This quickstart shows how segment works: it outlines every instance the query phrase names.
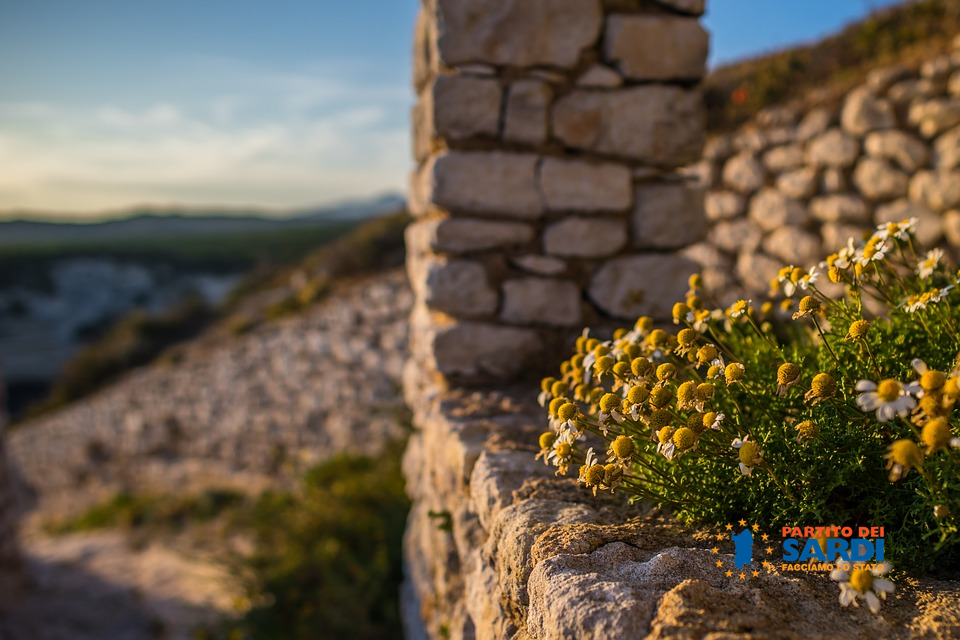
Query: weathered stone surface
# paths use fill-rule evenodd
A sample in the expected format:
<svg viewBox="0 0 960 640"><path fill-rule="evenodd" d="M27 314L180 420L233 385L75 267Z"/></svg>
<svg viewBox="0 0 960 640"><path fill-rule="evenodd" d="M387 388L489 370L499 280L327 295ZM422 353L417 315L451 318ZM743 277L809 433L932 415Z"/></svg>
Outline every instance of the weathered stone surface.
<svg viewBox="0 0 960 640"><path fill-rule="evenodd" d="M865 150L872 157L892 160L903 170L912 173L928 164L930 157L930 153L927 145L908 133L896 130L872 132L865 140Z"/></svg>
<svg viewBox="0 0 960 640"><path fill-rule="evenodd" d="M935 211L944 211L960 205L960 171L922 171L917 173L911 178L909 189L909 197L912 201L924 204Z"/></svg>
<svg viewBox="0 0 960 640"><path fill-rule="evenodd" d="M800 226L806 223L809 217L806 207L801 203L790 198L773 188L766 188L752 198L749 207L749 217L757 226L766 231L771 231L785 225Z"/></svg>
<svg viewBox="0 0 960 640"><path fill-rule="evenodd" d="M797 266L809 267L816 262L822 252L821 239L813 234L799 229L788 227L782 227L775 230L764 239L762 246L764 252L774 257L778 258L786 264L791 264Z"/></svg>
<svg viewBox="0 0 960 640"><path fill-rule="evenodd" d="M896 118L892 107L889 102L874 95L868 87L860 87L848 93L841 115L841 123L844 130L854 136L862 136L874 130L893 128L896 124Z"/></svg>
<svg viewBox="0 0 960 640"><path fill-rule="evenodd" d="M706 291L716 294L731 292L738 294L736 284L733 277L733 261L708 242L701 242L685 248L680 251L680 255L693 261L700 267L699 271L703 281L703 285Z"/></svg>
<svg viewBox="0 0 960 640"><path fill-rule="evenodd" d="M498 303L497 293L490 287L483 265L477 262L460 259L450 259L429 255L414 257L408 261L411 282L418 297L433 309L461 317L474 317L491 315L496 311Z"/></svg>
<svg viewBox="0 0 960 640"><path fill-rule="evenodd" d="M566 257L580 257L584 258L609 256L615 254L627 244L627 234L624 222L619 220L571 217L549 225L544 232L543 237L544 250L547 254Z"/></svg>
<svg viewBox="0 0 960 640"><path fill-rule="evenodd" d="M942 220L943 232L950 245L955 248L960 248L960 210L950 210L944 214Z"/></svg>
<svg viewBox="0 0 960 640"><path fill-rule="evenodd" d="M707 160L702 160L695 164L680 168L674 176L668 175L664 176L664 180L679 179L688 183L693 186L705 189L711 188L718 185L719 172L715 164Z"/></svg>
<svg viewBox="0 0 960 640"><path fill-rule="evenodd" d="M755 293L766 293L769 289L769 284L777 275L780 268L784 266L781 262L760 252L752 251L745 251L739 255L736 265L736 272L741 281L747 289Z"/></svg>
<svg viewBox="0 0 960 640"><path fill-rule="evenodd" d="M630 169L623 165L606 162L589 162L581 160L546 158L540 168L540 184L548 209L555 211L623 211L631 206L633 199Z"/></svg>
<svg viewBox="0 0 960 640"><path fill-rule="evenodd" d="M734 156L727 161L723 170L723 181L725 185L743 194L750 194L760 189L765 184L766 174L760 162L751 153L743 152Z"/></svg>
<svg viewBox="0 0 960 640"><path fill-rule="evenodd" d="M437 66L437 54L435 46L435 24L432 12L422 8L418 12L415 25L413 48L413 84L416 94L421 93L429 81Z"/></svg>
<svg viewBox="0 0 960 640"><path fill-rule="evenodd" d="M716 221L725 219L729 219L741 216L745 211L746 202L743 196L737 193L730 191L711 191L706 194L704 207L706 216L709 221Z"/></svg>
<svg viewBox="0 0 960 640"><path fill-rule="evenodd" d="M763 164L770 171L776 173L780 173L804 166L805 160L804 153L802 147L796 144L790 144L772 148L763 155Z"/></svg>
<svg viewBox="0 0 960 640"><path fill-rule="evenodd" d="M605 60L617 66L624 76L633 80L698 80L704 75L709 42L709 36L696 18L682 18L660 14L614 14L607 18L604 40Z"/></svg>
<svg viewBox="0 0 960 640"><path fill-rule="evenodd" d="M636 192L636 202L632 216L633 243L635 247L665 249L682 247L698 241L706 235L707 228L704 210L704 195L702 190L682 184L665 184L639 187Z"/></svg>
<svg viewBox="0 0 960 640"><path fill-rule="evenodd" d="M953 72L950 78L947 85L947 91L951 96L960 97L960 70Z"/></svg>
<svg viewBox="0 0 960 640"><path fill-rule="evenodd" d="M868 199L876 201L888 200L906 195L908 188L909 181L906 174L892 167L884 161L866 156L859 161L853 174L853 181L859 191Z"/></svg>
<svg viewBox="0 0 960 640"><path fill-rule="evenodd" d="M568 327L581 325L581 296L579 287L573 281L542 278L523 278L506 281L503 285L503 308L500 317L508 323L530 324Z"/></svg>
<svg viewBox="0 0 960 640"><path fill-rule="evenodd" d="M621 320L632 321L643 314L659 320L670 319L673 304L685 296L688 277L697 270L697 265L690 260L676 255L660 255L638 255L615 258L607 262L594 274L588 289L589 298L604 312Z"/></svg>
<svg viewBox="0 0 960 640"><path fill-rule="evenodd" d="M866 86L876 95L880 95L885 92L895 83L908 78L916 74L910 68L904 65L895 65L874 69L869 72L866 77Z"/></svg>
<svg viewBox="0 0 960 640"><path fill-rule="evenodd" d="M824 108L817 108L808 112L801 121L797 129L797 139L802 142L807 141L822 134L827 131L834 122L834 115L828 110Z"/></svg>
<svg viewBox="0 0 960 640"><path fill-rule="evenodd" d="M834 128L812 139L809 143L807 151L809 162L816 166L834 167L841 168L852 166L856 160L860 150L859 142L838 128Z"/></svg>
<svg viewBox="0 0 960 640"><path fill-rule="evenodd" d="M914 217L918 219L916 234L920 247L931 247L938 243L943 237L943 229L941 225L940 216L934 211L920 204L905 199L901 199L883 206L878 207L874 215L874 222L879 225L889 222L898 222Z"/></svg>
<svg viewBox="0 0 960 640"><path fill-rule="evenodd" d="M844 171L837 168L825 168L822 173L820 188L826 194L832 194L841 193L851 190L851 185Z"/></svg>
<svg viewBox="0 0 960 640"><path fill-rule="evenodd" d="M487 0L436 0L438 15L438 45L441 62L449 66L477 62L524 67L540 65L568 68L576 64L581 51L596 41L602 25L602 14L599 0L500 0L494 4Z"/></svg>
<svg viewBox="0 0 960 640"><path fill-rule="evenodd" d="M846 246L849 238L853 238L856 241L861 239L865 226L840 223L824 223L821 229L821 235L823 239L823 249L828 252L835 252Z"/></svg>
<svg viewBox="0 0 960 640"><path fill-rule="evenodd" d="M511 259L512 264L522 270L541 275L559 275L566 271L566 263L562 260L553 257L533 254L530 254Z"/></svg>
<svg viewBox="0 0 960 640"><path fill-rule="evenodd" d="M464 253L494 249L526 244L534 239L535 233L533 226L524 223L504 221L495 221L456 217L454 218L435 219L415 222L407 228L407 246L411 249L420 248L438 252Z"/></svg>
<svg viewBox="0 0 960 640"><path fill-rule="evenodd" d="M789 172L778 177L776 184L777 188L785 195L791 198L798 199L806 199L814 195L817 189L817 179L818 175L816 170L808 167Z"/></svg>
<svg viewBox="0 0 960 640"><path fill-rule="evenodd" d="M936 141L934 145L935 167L940 170L952 170L960 168L960 127L956 127L940 136Z"/></svg>
<svg viewBox="0 0 960 640"><path fill-rule="evenodd" d="M759 247L763 236L761 229L747 219L736 219L736 220L718 222L712 229L709 238L718 248L733 254L743 251L754 251Z"/></svg>
<svg viewBox="0 0 960 640"><path fill-rule="evenodd" d="M459 75L441 75L435 79L430 92L432 99L425 96L422 100L425 108L431 112L425 115L427 124L432 119L434 127L434 135L439 137L460 140L476 136L496 136L498 132L501 95L501 89L497 80Z"/></svg>
<svg viewBox="0 0 960 640"><path fill-rule="evenodd" d="M544 212L536 181L536 169L539 158L535 155L498 152L463 152L449 151L437 157L425 167L427 178L432 186L432 200L435 205L454 213L469 213L490 214L521 218L537 218Z"/></svg>
<svg viewBox="0 0 960 640"><path fill-rule="evenodd" d="M603 88L607 89L616 88L623 84L623 78L614 70L604 65L598 64L594 64L585 71L576 81L576 86L587 88Z"/></svg>
<svg viewBox="0 0 960 640"><path fill-rule="evenodd" d="M927 79L908 79L896 83L888 90L887 95L889 100L899 107L906 106L919 98L932 97L937 93L937 88L934 83Z"/></svg>
<svg viewBox="0 0 960 640"><path fill-rule="evenodd" d="M706 0L654 0L660 4L675 10L693 15L700 15L704 13Z"/></svg>
<svg viewBox="0 0 960 640"><path fill-rule="evenodd" d="M941 98L927 101L918 101L911 105L908 114L908 123L918 128L923 137L932 138L960 123L960 102L947 98Z"/></svg>
<svg viewBox="0 0 960 640"><path fill-rule="evenodd" d="M488 64L476 63L468 64L457 65L455 68L458 73L469 76L490 77L494 77L498 74L496 68Z"/></svg>
<svg viewBox="0 0 960 640"><path fill-rule="evenodd" d="M721 134L709 139L704 146L703 157L707 159L722 162L731 156L735 150L730 136Z"/></svg>
<svg viewBox="0 0 960 640"><path fill-rule="evenodd" d="M936 82L942 81L946 79L954 68L949 55L941 55L932 59L924 61L920 68L920 75L925 78L928 78Z"/></svg>
<svg viewBox="0 0 960 640"><path fill-rule="evenodd" d="M548 133L548 110L552 96L552 90L548 84L538 80L525 79L514 82L509 86L503 136L505 140L529 144L537 144L546 140Z"/></svg>
<svg viewBox="0 0 960 640"><path fill-rule="evenodd" d="M837 194L815 198L810 203L809 210L813 217L823 222L847 222L863 224L870 224L870 213L863 199L853 194Z"/></svg>
<svg viewBox="0 0 960 640"><path fill-rule="evenodd" d="M567 146L582 150L607 154L644 162L657 166L680 166L698 160L703 143L702 100L699 91L659 85L650 85L609 92L585 91L576 90L556 102L553 111L553 134Z"/></svg>

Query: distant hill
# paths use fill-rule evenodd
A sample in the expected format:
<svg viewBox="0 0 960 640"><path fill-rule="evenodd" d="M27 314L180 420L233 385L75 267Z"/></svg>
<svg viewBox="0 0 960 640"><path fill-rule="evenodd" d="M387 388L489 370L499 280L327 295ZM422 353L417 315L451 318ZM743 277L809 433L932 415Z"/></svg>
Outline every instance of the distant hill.
<svg viewBox="0 0 960 640"><path fill-rule="evenodd" d="M6 247L43 246L58 247L131 241L172 239L185 240L196 237L247 234L253 232L275 232L317 227L330 222L339 225L388 214L403 209L404 199L396 195L386 195L374 199L292 212L283 216L263 210L222 210L178 208L162 209L132 209L122 218L115 217L98 222L70 222L53 213L43 214L47 219L17 219L0 223L0 250Z"/></svg>

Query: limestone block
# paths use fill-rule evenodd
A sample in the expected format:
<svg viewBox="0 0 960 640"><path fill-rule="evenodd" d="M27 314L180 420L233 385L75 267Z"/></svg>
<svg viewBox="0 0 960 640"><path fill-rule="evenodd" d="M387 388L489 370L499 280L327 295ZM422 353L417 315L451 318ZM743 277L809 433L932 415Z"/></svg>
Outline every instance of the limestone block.
<svg viewBox="0 0 960 640"><path fill-rule="evenodd" d="M919 129L921 135L929 139L960 124L960 104L955 100L947 98L936 99L916 102L912 104L909 110L907 119L909 124Z"/></svg>
<svg viewBox="0 0 960 640"><path fill-rule="evenodd" d="M735 218L741 216L745 211L746 202L743 196L737 193L730 191L711 191L706 194L704 207L706 216L708 220L713 221Z"/></svg>
<svg viewBox="0 0 960 640"><path fill-rule="evenodd" d="M907 195L909 181L907 175L903 172L890 166L887 162L875 158L865 157L859 161L853 174L853 181L860 193L870 200L879 201L888 200Z"/></svg>
<svg viewBox="0 0 960 640"><path fill-rule="evenodd" d="M903 170L912 173L928 164L930 157L930 152L926 144L915 137L905 132L896 130L874 132L868 135L865 141L865 151L871 156L878 158L891 160Z"/></svg>
<svg viewBox="0 0 960 640"><path fill-rule="evenodd" d="M684 18L662 14L614 14L608 17L604 37L604 49L606 60L618 67L621 73L628 79L646 81L681 80L698 80L704 76L709 42L709 36L696 18Z"/></svg>
<svg viewBox="0 0 960 640"><path fill-rule="evenodd" d="M762 165L753 155L747 152L741 152L728 160L724 166L722 177L724 184L738 192L745 194L750 194L758 190L765 184L766 174Z"/></svg>
<svg viewBox="0 0 960 640"><path fill-rule="evenodd" d="M828 130L834 122L834 115L828 110L824 108L815 108L808 112L801 121L797 129L797 139L804 142L814 138L822 134Z"/></svg>
<svg viewBox="0 0 960 640"><path fill-rule="evenodd" d="M813 234L794 227L780 227L765 238L762 244L763 252L779 259L785 264L806 267L813 265L821 256L821 239Z"/></svg>
<svg viewBox="0 0 960 640"><path fill-rule="evenodd" d="M816 192L818 186L817 181L818 174L815 169L807 167L786 173L778 177L776 184L778 190L788 197L796 199L806 199L813 196Z"/></svg>
<svg viewBox="0 0 960 640"><path fill-rule="evenodd" d="M622 86L623 82L623 78L614 70L602 64L594 64L585 71L576 81L576 86L587 88L612 89Z"/></svg>
<svg viewBox="0 0 960 640"><path fill-rule="evenodd" d="M631 220L634 246L640 248L672 249L689 245L702 239L707 233L706 217L704 211L704 190L681 184L662 184L638 187L636 193L636 202Z"/></svg>
<svg viewBox="0 0 960 640"><path fill-rule="evenodd" d="M535 239L535 231L533 225L517 222L485 220L455 217L416 222L408 227L408 238L420 228L426 235L425 241L408 240L408 246L425 246L435 252L463 253L503 248L525 244Z"/></svg>
<svg viewBox="0 0 960 640"><path fill-rule="evenodd" d="M942 170L951 170L960 168L960 127L957 127L940 136L934 143L934 155L935 159L934 163L937 169Z"/></svg>
<svg viewBox="0 0 960 640"><path fill-rule="evenodd" d="M753 197L750 202L748 215L753 222L762 229L769 232L785 225L802 226L808 221L809 215L805 206L801 203L790 198L773 188L766 188Z"/></svg>
<svg viewBox="0 0 960 640"><path fill-rule="evenodd" d="M475 317L493 314L496 310L498 303L497 292L490 287L483 265L477 262L460 259L449 259L428 255L424 255L408 261L411 284L418 295L430 308L460 317Z"/></svg>
<svg viewBox="0 0 960 640"><path fill-rule="evenodd" d="M430 210L430 200L432 196L432 191L433 159L428 159L420 169L411 172L409 178L409 185L407 199L407 207L410 214L415 217L421 217L426 215Z"/></svg>
<svg viewBox="0 0 960 640"><path fill-rule="evenodd" d="M555 256L587 258L611 256L621 250L627 243L627 234L624 222L620 220L571 217L549 225L543 233L544 253Z"/></svg>
<svg viewBox="0 0 960 640"><path fill-rule="evenodd" d="M846 174L843 170L836 168L826 168L822 174L820 188L824 194L831 194L842 193L850 190L851 186Z"/></svg>
<svg viewBox="0 0 960 640"><path fill-rule="evenodd" d="M807 151L809 162L816 166L842 168L852 166L860 153L860 145L856 140L838 128L834 128L810 140Z"/></svg>
<svg viewBox="0 0 960 640"><path fill-rule="evenodd" d="M437 57L435 31L436 27L431 12L422 8L417 14L414 33L413 56L413 81L415 92L420 95L438 66Z"/></svg>
<svg viewBox="0 0 960 640"><path fill-rule="evenodd" d="M469 382L489 380L501 382L522 372L541 351L543 346L536 329L513 327L475 322L450 322L429 314L415 313L411 320L411 333L416 334L424 352L431 359L427 364L443 375L456 381Z"/></svg>
<svg viewBox="0 0 960 640"><path fill-rule="evenodd" d="M495 67L490 65L478 63L474 63L472 64L467 64L457 65L455 68L458 73L469 76L490 77L494 77L497 75L497 71Z"/></svg>
<svg viewBox="0 0 960 640"><path fill-rule="evenodd" d="M870 224L870 212L862 198L853 194L835 194L816 198L811 201L809 207L811 215L822 222L847 222L861 224Z"/></svg>
<svg viewBox="0 0 960 640"><path fill-rule="evenodd" d="M709 238L717 247L729 253L735 254L741 251L754 251L759 247L764 233L754 224L745 218L736 220L719 222L712 228Z"/></svg>
<svg viewBox="0 0 960 640"><path fill-rule="evenodd" d="M862 136L872 131L880 129L889 129L896 126L896 118L891 104L887 101L874 95L868 87L858 87L848 94L841 113L841 123L844 130L854 136Z"/></svg>
<svg viewBox="0 0 960 640"><path fill-rule="evenodd" d="M697 270L697 264L686 258L671 254L657 255L637 255L615 258L607 262L593 275L588 290L590 299L604 312L619 319L631 321L642 315L648 315L657 320L669 320L673 304L685 297L688 277Z"/></svg>
<svg viewBox="0 0 960 640"><path fill-rule="evenodd" d="M699 162L679 169L675 177L679 178L683 181L687 182L691 185L705 189L718 186L719 178L719 173L714 163L707 160L702 160ZM672 177L667 175L666 180Z"/></svg>
<svg viewBox="0 0 960 640"><path fill-rule="evenodd" d="M950 210L944 214L942 220L943 228L943 232L950 245L955 248L960 248L960 210Z"/></svg>
<svg viewBox="0 0 960 640"><path fill-rule="evenodd" d="M771 280L777 276L778 272L784 265L778 260L759 252L751 251L745 251L740 254L737 260L735 271L745 287L754 293L764 293L768 292Z"/></svg>
<svg viewBox="0 0 960 640"><path fill-rule="evenodd" d="M581 296L579 287L573 281L531 277L505 281L503 285L503 307L500 318L509 323L528 324L541 324L550 326L571 327L579 326L582 322L581 307Z"/></svg>
<svg viewBox="0 0 960 640"><path fill-rule="evenodd" d="M887 91L893 84L902 80L909 78L916 74L910 68L904 65L894 65L875 69L869 72L866 77L866 86L876 95L881 95Z"/></svg>
<svg viewBox="0 0 960 640"><path fill-rule="evenodd" d="M432 100L427 108L432 108L432 118L437 136L454 140L461 140L476 136L487 136L492 137L498 135L501 97L501 86L495 78L483 78L460 75L441 75L435 79L432 89Z"/></svg>
<svg viewBox="0 0 960 640"><path fill-rule="evenodd" d="M553 257L533 254L530 254L511 259L511 264L524 271L541 275L559 275L566 271L566 263L562 260Z"/></svg>
<svg viewBox="0 0 960 640"><path fill-rule="evenodd" d="M957 207L960 203L960 171L920 171L912 177L909 188L909 197L911 201L924 204L935 211L943 211Z"/></svg>
<svg viewBox="0 0 960 640"><path fill-rule="evenodd" d="M699 91L659 85L651 85L606 92L576 90L556 101L553 111L553 133L567 147L621 157L658 166L680 166L699 160L703 142L703 105Z"/></svg>
<svg viewBox="0 0 960 640"><path fill-rule="evenodd" d="M839 250L847 245L848 239L853 238L855 242L861 239L864 231L864 226L858 225L839 223L824 223L821 228L821 233L823 240L823 249L828 252L834 252Z"/></svg>
<svg viewBox="0 0 960 640"><path fill-rule="evenodd" d="M523 67L542 65L552 67L569 68L575 65L582 51L597 41L602 25L602 12L599 0L464 0L436 0L438 19L438 45L441 62L449 66L475 62Z"/></svg>
<svg viewBox="0 0 960 640"><path fill-rule="evenodd" d="M536 170L538 159L537 155L500 152L469 152L449 151L438 156L426 167L434 205L454 213L468 213L489 214L528 219L539 218L544 211L537 185Z"/></svg>
<svg viewBox="0 0 960 640"><path fill-rule="evenodd" d="M698 16L703 14L706 0L655 0L657 3L680 12Z"/></svg>
<svg viewBox="0 0 960 640"><path fill-rule="evenodd" d="M554 211L622 211L628 209L633 201L631 174L630 168L620 164L605 162L589 162L581 160L552 158L546 158L540 170L540 184L548 210Z"/></svg>
<svg viewBox="0 0 960 640"><path fill-rule="evenodd" d="M548 84L540 80L524 79L512 83L509 88L506 111L503 138L508 141L530 144L539 144L546 140L548 133L548 110L553 92Z"/></svg>
<svg viewBox="0 0 960 640"><path fill-rule="evenodd" d="M953 72L950 78L947 85L947 90L950 95L956 97L960 97L960 70Z"/></svg>
<svg viewBox="0 0 960 640"><path fill-rule="evenodd" d="M932 247L943 238L943 231L939 214L924 205L905 199L901 199L888 204L878 207L874 215L874 223L878 225L890 222L898 222L914 217L918 219L916 231L916 237L921 249Z"/></svg>
<svg viewBox="0 0 960 640"><path fill-rule="evenodd" d="M954 66L949 55L940 55L923 63L920 68L920 76L930 79L935 82L945 81L952 71Z"/></svg>
<svg viewBox="0 0 960 640"><path fill-rule="evenodd" d="M735 150L730 136L721 134L709 139L704 146L703 157L710 160L722 162L731 156Z"/></svg>
<svg viewBox="0 0 960 640"><path fill-rule="evenodd" d="M783 130L793 128L797 123L797 119L799 115L796 109L790 106L778 106L766 107L757 112L756 121L758 125L768 130L777 129ZM795 130L794 133L790 138L795 138Z"/></svg>
<svg viewBox="0 0 960 640"><path fill-rule="evenodd" d="M802 167L805 163L805 159L804 152L801 146L797 144L789 144L787 145L775 147L767 151L763 156L763 164L770 171L777 174Z"/></svg>

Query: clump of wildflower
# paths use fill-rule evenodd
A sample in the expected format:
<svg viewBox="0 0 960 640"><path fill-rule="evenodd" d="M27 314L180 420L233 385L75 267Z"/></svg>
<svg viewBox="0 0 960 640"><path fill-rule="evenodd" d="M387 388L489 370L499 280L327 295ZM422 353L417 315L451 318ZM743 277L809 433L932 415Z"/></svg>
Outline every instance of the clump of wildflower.
<svg viewBox="0 0 960 640"><path fill-rule="evenodd" d="M881 422L889 422L897 416L904 417L916 406L916 401L911 394L915 395L921 390L917 383L902 385L899 381L892 379L885 379L878 384L868 380L860 380L855 387L861 394L857 399L858 406L865 412L876 410L877 420Z"/></svg>
<svg viewBox="0 0 960 640"><path fill-rule="evenodd" d="M830 574L832 580L840 583L840 594L839 599L841 606L845 607L850 605L859 606L858 599L863 599L871 612L875 614L879 612L881 604L881 600L894 591L894 584L889 580L883 577L889 570L889 564L881 563L880 567L869 570L862 568L853 568L851 572L835 569Z"/></svg>
<svg viewBox="0 0 960 640"><path fill-rule="evenodd" d="M777 375L777 389L778 395L783 396L787 390L795 385L799 382L801 371L800 367L793 363L788 362L783 364L778 368Z"/></svg>
<svg viewBox="0 0 960 640"><path fill-rule="evenodd" d="M906 439L900 439L891 444L886 455L884 456L887 461L887 468L890 472L889 477L890 482L895 482L908 473L911 468L921 468L924 456L918 447L912 440Z"/></svg>
<svg viewBox="0 0 960 640"><path fill-rule="evenodd" d="M752 473L752 469L761 463L763 454L756 442L750 440L748 435L741 439L739 438L735 439L731 446L738 450L739 468L743 476L750 476Z"/></svg>
<svg viewBox="0 0 960 640"><path fill-rule="evenodd" d="M831 375L827 373L819 373L811 380L811 388L804 396L805 400L815 406L821 402L834 396L837 391L837 384L835 378Z"/></svg>

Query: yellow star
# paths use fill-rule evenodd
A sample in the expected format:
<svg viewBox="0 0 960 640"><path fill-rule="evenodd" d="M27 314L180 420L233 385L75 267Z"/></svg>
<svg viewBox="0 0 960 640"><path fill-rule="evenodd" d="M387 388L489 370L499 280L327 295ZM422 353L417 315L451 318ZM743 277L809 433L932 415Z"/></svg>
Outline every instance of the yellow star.
<svg viewBox="0 0 960 640"><path fill-rule="evenodd" d="M756 531L759 529L759 525L757 524L753 524L752 527L753 530Z"/></svg>
<svg viewBox="0 0 960 640"><path fill-rule="evenodd" d="M740 526L745 526L746 524L746 520L742 519L739 522Z"/></svg>
<svg viewBox="0 0 960 640"><path fill-rule="evenodd" d="M720 540L721 540L725 539L725 535L721 533L718 533L717 535L717 539Z"/></svg>
<svg viewBox="0 0 960 640"><path fill-rule="evenodd" d="M728 531L732 530L732 528L733 528L731 524L726 524L725 526Z"/></svg>
<svg viewBox="0 0 960 640"><path fill-rule="evenodd" d="M715 547L712 550L712 552L715 554L717 554L719 550L717 549L719 548Z"/></svg>
<svg viewBox="0 0 960 640"><path fill-rule="evenodd" d="M769 539L769 535L767 534L762 534L762 540L764 541L768 541Z"/></svg>
<svg viewBox="0 0 960 640"><path fill-rule="evenodd" d="M733 573L733 572L729 570L725 572L727 577L732 577Z"/></svg>
<svg viewBox="0 0 960 640"><path fill-rule="evenodd" d="M772 547L768 547L767 546L766 551L768 554L772 554L773 553L773 549Z"/></svg>
<svg viewBox="0 0 960 640"><path fill-rule="evenodd" d="M746 577L744 573L742 571L739 575L740 579L745 579Z"/></svg>
<svg viewBox="0 0 960 640"><path fill-rule="evenodd" d="M772 569L773 567L772 563L770 563L767 561L763 561L763 566Z"/></svg>
<svg viewBox="0 0 960 640"><path fill-rule="evenodd" d="M721 567L723 564L723 562L718 560L716 563L717 568L718 567Z"/></svg>
<svg viewBox="0 0 960 640"><path fill-rule="evenodd" d="M752 572L753 577L758 577L759 575L759 571L755 571L757 570L753 571Z"/></svg>

